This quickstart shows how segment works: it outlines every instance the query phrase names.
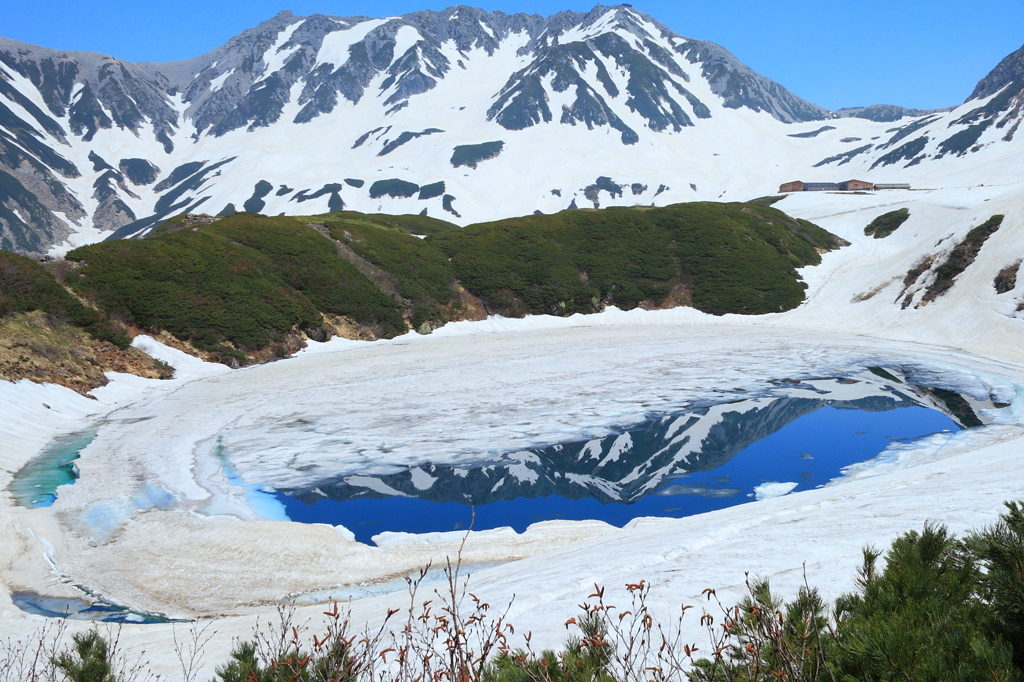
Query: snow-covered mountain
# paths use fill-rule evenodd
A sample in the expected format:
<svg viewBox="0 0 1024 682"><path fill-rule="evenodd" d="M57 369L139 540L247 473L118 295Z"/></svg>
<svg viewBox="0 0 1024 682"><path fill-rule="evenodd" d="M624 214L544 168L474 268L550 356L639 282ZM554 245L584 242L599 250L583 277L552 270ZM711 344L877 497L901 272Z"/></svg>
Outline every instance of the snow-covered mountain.
<svg viewBox="0 0 1024 682"><path fill-rule="evenodd" d="M463 223L576 207L668 203L707 199L745 199L773 192L782 181L859 177L880 182L956 182L959 170L988 165L1019 148L1021 53L1002 62L961 107L928 114L896 128L891 121L923 113L884 105L834 113L803 100L745 66L719 45L683 37L628 5L543 16L484 11L462 6L389 18L278 15L206 54L183 62L133 64L99 54L59 51L0 38L0 248L37 255L107 238L141 235L169 216L192 210L216 214L238 210L301 216L345 208L370 212L425 213Z"/></svg>

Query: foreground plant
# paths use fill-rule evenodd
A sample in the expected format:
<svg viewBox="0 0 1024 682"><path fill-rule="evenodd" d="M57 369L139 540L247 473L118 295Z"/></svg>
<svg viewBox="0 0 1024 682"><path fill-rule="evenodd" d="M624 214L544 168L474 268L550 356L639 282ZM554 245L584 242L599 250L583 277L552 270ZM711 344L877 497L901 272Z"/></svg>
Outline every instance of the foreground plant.
<svg viewBox="0 0 1024 682"><path fill-rule="evenodd" d="M942 526L927 524L921 532L912 531L894 541L887 555L885 569L879 572L876 563L880 553L866 548L858 582L859 593L840 598L836 603L837 641L834 657L836 670L849 679L896 680L1018 680L1021 674L1013 667L1011 647L995 632L994 614L987 598L986 576L981 570L978 558Z"/></svg>
<svg viewBox="0 0 1024 682"><path fill-rule="evenodd" d="M882 553L866 547L855 592L837 598L831 613L816 591L804 586L794 601L784 604L772 596L767 580L747 580L748 595L739 606L719 607L721 623L708 613L701 616L713 643L713 655L696 660L690 678L701 682L771 680L812 681L839 680L969 682L977 681L1012 682L1022 679L1020 664L1024 648L1024 507L1012 502L997 524L960 541L943 526L929 523L896 539L886 554L884 569L877 564Z"/></svg>
<svg viewBox="0 0 1024 682"><path fill-rule="evenodd" d="M526 635L526 647L512 652L504 649L487 671L487 682L664 682L687 679L688 657L697 648L682 644L681 638L683 617L690 606L682 606L675 620L664 627L651 612L647 604L651 584L641 581L625 586L629 601L629 607L623 610L605 600L605 588L597 585L588 598L596 601L581 604L582 615L565 621L566 628L573 626L579 630L579 635L570 636L561 651L545 650L536 655L530 646L530 635Z"/></svg>
<svg viewBox="0 0 1024 682"><path fill-rule="evenodd" d="M34 633L23 638L9 639L0 643L0 682L56 682L58 674L53 662L59 653L60 645L67 623L62 620L50 621Z"/></svg>
<svg viewBox="0 0 1024 682"><path fill-rule="evenodd" d="M796 599L785 605L771 594L768 580L747 578L746 583L748 594L739 605L723 607L713 589L704 590L707 597L717 603L721 622L716 628L714 615L704 612L700 623L707 628L713 652L711 657L693 660L693 668L688 674L689 679L703 682L740 680L744 681L785 679L796 682L834 680L829 664L829 654L835 638L830 626L827 607L816 591L805 586L801 588Z"/></svg>
<svg viewBox="0 0 1024 682"><path fill-rule="evenodd" d="M119 678L115 675L113 661L107 640L100 636L94 629L84 633L77 633L72 636L74 648L70 651L65 651L58 655L54 661L56 667L72 682L120 682Z"/></svg>
<svg viewBox="0 0 1024 682"><path fill-rule="evenodd" d="M1019 502L1006 502L1007 512L1001 515L997 523L969 536L965 541L967 547L978 560L984 571L983 596L986 602L990 606L994 629L1013 650L1013 661L1018 670L1024 670L1024 506Z"/></svg>
<svg viewBox="0 0 1024 682"><path fill-rule="evenodd" d="M405 622L398 628L392 620L401 610L391 609L376 630L354 630L350 612L339 609L336 603L325 614L326 620L320 633L312 635L311 644L305 640L306 623L294 623L294 609L280 606L277 622L264 628L256 627L252 641L238 643L231 655L231 662L217 668L217 677L224 682L353 682L357 679L394 682L484 682L492 655L507 648L506 635L514 630L502 615L490 616L490 606L468 591L466 578L460 575L460 561L446 564L443 583L424 599L420 599L430 567L423 568L416 577L407 578L409 599Z"/></svg>

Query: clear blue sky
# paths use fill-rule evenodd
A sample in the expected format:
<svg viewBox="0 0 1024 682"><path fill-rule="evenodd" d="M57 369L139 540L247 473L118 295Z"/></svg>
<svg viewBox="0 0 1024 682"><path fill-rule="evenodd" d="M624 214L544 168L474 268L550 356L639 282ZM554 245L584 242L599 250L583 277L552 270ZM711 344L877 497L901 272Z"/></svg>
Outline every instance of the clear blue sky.
<svg viewBox="0 0 1024 682"><path fill-rule="evenodd" d="M975 0L971 2L908 0L862 0L846 3L799 0L633 0L632 4L687 37L715 41L733 52L741 61L808 100L830 108L888 103L917 108L936 108L961 103L977 82L1005 56L1024 45L1024 0ZM80 0L4 0L0 35L52 48L100 52L131 61L167 61L197 56L285 8L299 15L315 14L387 16L423 9L441 9L450 4L433 0ZM586 11L594 5L583 0L489 0L481 5L484 9L549 15L563 9Z"/></svg>

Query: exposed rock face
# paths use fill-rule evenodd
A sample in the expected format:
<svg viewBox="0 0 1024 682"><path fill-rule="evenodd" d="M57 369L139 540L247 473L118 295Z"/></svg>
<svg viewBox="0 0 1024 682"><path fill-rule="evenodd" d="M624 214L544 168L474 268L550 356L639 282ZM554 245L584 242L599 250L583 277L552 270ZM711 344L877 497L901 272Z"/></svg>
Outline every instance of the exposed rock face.
<svg viewBox="0 0 1024 682"><path fill-rule="evenodd" d="M12 72L31 82L46 104L49 115L35 107L29 112L39 125L51 132L60 127L63 134L68 134L53 117L65 120L70 132L88 142L102 129L116 128L137 131L145 124L151 125L168 153L174 148L170 138L178 124L179 117L169 97L166 79L142 65L133 64L95 53L59 51L35 46L0 37L0 62L9 70L3 80L10 85Z"/></svg>
<svg viewBox="0 0 1024 682"><path fill-rule="evenodd" d="M820 120L828 117L828 110L801 99L780 85L746 67L729 52L720 46L706 41L689 41L678 49L692 63L701 65L703 75L711 82L713 92L725 99L725 106L732 109L747 108L757 111L766 111L779 120L789 122Z"/></svg>
<svg viewBox="0 0 1024 682"><path fill-rule="evenodd" d="M878 104L866 107L857 107L839 110L834 114L840 117L849 117L860 118L877 122L894 122L906 118L917 118L951 110L949 108L930 110L911 109L899 106L886 104Z"/></svg>
<svg viewBox="0 0 1024 682"><path fill-rule="evenodd" d="M1020 48L1006 57L987 75L979 82L970 96L966 101L970 101L987 97L994 94L1008 85L1024 82L1024 45Z"/></svg>

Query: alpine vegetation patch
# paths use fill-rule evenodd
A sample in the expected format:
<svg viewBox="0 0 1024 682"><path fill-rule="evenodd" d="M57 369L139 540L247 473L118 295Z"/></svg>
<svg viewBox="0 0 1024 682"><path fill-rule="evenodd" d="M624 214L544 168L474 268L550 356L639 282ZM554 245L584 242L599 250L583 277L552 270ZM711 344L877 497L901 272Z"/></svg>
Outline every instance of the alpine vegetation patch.
<svg viewBox="0 0 1024 682"><path fill-rule="evenodd" d="M470 145L461 145L454 148L450 162L453 167L467 166L474 169L482 161L495 158L501 153L504 148L504 142L501 140Z"/></svg>
<svg viewBox="0 0 1024 682"><path fill-rule="evenodd" d="M864 230L865 235L873 236L876 239L887 237L902 225L910 216L909 209L905 208L901 208L881 215L874 219Z"/></svg>

